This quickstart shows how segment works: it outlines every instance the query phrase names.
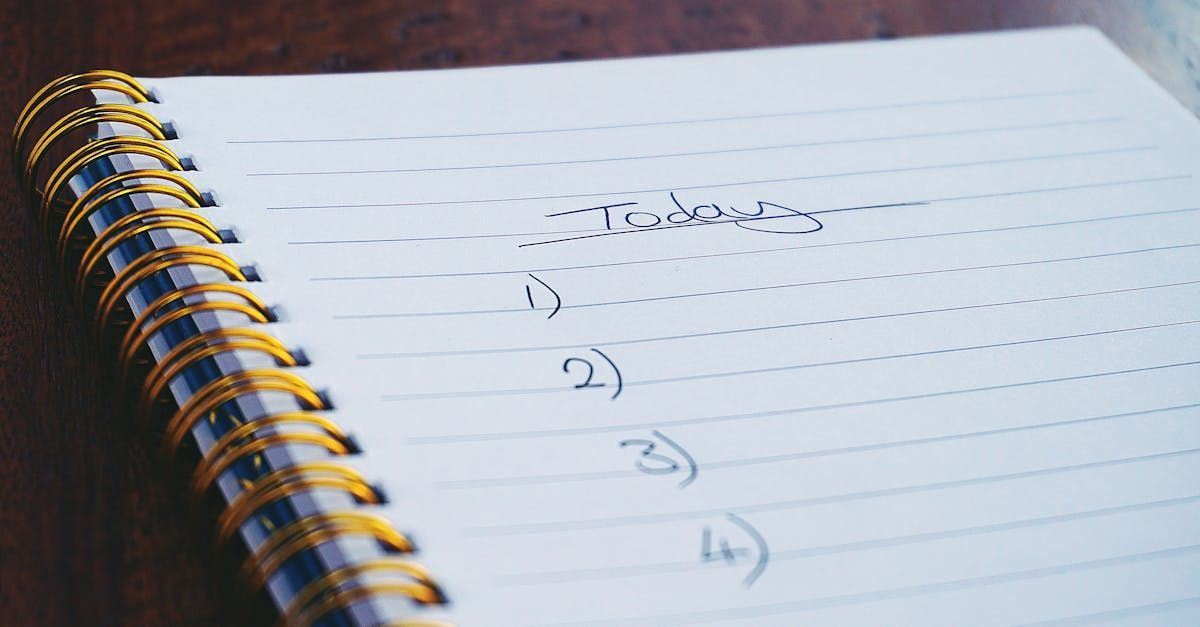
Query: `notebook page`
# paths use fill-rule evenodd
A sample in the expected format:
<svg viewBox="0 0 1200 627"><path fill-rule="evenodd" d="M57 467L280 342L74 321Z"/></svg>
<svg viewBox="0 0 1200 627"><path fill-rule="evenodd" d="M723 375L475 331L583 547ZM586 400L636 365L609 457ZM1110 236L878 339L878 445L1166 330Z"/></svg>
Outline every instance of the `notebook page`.
<svg viewBox="0 0 1200 627"><path fill-rule="evenodd" d="M1016 624L1065 619L1172 624L1200 616L1200 319L1200 126L1094 30L1062 29L525 67L339 76L147 79L162 101L152 109L179 129L176 149L200 165L193 178L221 200L207 215L240 235L225 251L263 275L255 289L282 313L271 330L312 360L302 375L329 392L334 416L365 449L352 462L390 496L382 512L413 537L453 603L433 614L470 624Z"/></svg>

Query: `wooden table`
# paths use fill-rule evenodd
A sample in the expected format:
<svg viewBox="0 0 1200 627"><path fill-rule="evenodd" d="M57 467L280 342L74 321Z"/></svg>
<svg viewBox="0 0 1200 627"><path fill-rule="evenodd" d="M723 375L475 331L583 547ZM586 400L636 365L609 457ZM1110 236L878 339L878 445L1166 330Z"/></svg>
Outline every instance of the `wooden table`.
<svg viewBox="0 0 1200 627"><path fill-rule="evenodd" d="M125 0L119 3L10 0L0 11L0 121L7 128L24 102L42 83L62 73L103 66L142 75L332 72L449 67L563 60L929 34L1082 22L1099 26L1194 112L1200 107L1200 9L1185 0L1150 2L1115 0L941 1L755 0L534 0L508 3L459 0L261 2ZM0 165L0 557L0 625L67 624L210 625L248 622L229 583L230 567L210 555L208 521L194 519L177 498L178 483L148 455L146 444L131 438L126 414L112 391L107 362L84 336L79 312L65 300L26 210L19 201L4 150Z"/></svg>

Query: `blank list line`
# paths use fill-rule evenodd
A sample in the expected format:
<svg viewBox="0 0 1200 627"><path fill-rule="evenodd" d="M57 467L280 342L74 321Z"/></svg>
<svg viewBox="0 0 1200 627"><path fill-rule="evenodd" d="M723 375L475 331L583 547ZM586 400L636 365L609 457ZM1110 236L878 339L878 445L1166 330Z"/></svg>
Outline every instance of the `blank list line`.
<svg viewBox="0 0 1200 627"><path fill-rule="evenodd" d="M250 177L320 176L418 173L524 168L648 160L786 150L801 148L961 136L966 135L1047 129L1121 122L1123 117L1097 117L1084 119L1052 121L1028 124L958 129L928 132L859 137L803 142L722 148L718 149L574 159L547 161L504 163L415 168L384 168L376 169L251 172L244 175Z"/></svg>
<svg viewBox="0 0 1200 627"><path fill-rule="evenodd" d="M1070 627L1082 625L1094 625L1103 620L1108 620L1116 618L1130 618L1157 614L1176 609L1194 606L1200 604L1200 596L1191 596L1186 598L1158 603L1139 605L1098 612L1023 624L1021 627Z"/></svg>
<svg viewBox="0 0 1200 627"><path fill-rule="evenodd" d="M830 173L688 185L562 194L446 200L359 204L300 205L267 207L268 210L284 210L346 208L399 207L517 202L582 198L707 189L714 189L776 183L877 175L964 168L983 166L1080 158L1157 150L1157 145L1136 145L1094 150L1043 154L958 162L949 162L902 167L836 172Z"/></svg>
<svg viewBox="0 0 1200 627"><path fill-rule="evenodd" d="M931 106L941 106L963 104L1077 96L1091 94L1091 89L1073 89L996 95L965 98L912 101L792 111L705 117L684 119L643 121L595 125L455 133L379 136L352 138L306 138L229 140L227 144L287 144L365 142L484 137L563 133L663 126L703 124L722 122L876 111Z"/></svg>

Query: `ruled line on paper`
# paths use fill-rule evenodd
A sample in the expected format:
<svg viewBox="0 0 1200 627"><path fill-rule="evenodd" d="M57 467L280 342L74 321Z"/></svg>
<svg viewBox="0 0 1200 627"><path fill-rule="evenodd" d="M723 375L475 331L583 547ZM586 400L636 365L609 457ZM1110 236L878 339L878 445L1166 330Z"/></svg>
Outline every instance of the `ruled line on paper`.
<svg viewBox="0 0 1200 627"><path fill-rule="evenodd" d="M742 217L731 219L717 220L649 227L639 227L628 229L608 229L597 233L519 244L517 248L522 248L587 239L688 228L729 224L740 225L754 222L800 218L810 218L815 215L819 215L879 209L922 206L932 204L927 201L908 201L883 204L849 206L813 211L797 211L789 208L793 213L769 216Z"/></svg>
<svg viewBox="0 0 1200 627"><path fill-rule="evenodd" d="M1103 422L1139 416L1147 416L1200 407L1200 402L1145 410L1058 420L1032 424L866 444L769 455L746 457L698 463L698 469L705 472L750 466L798 461L834 456L974 439L1021 432L1029 432ZM436 481L432 484L440 490L464 490L556 484L615 479L640 478L644 473L635 469L603 470L602 471L478 478Z"/></svg>
<svg viewBox="0 0 1200 627"><path fill-rule="evenodd" d="M566 199L705 189L714 189L799 181L820 180L849 177L964 168L988 165L995 165L1080 158L1156 150L1158 145L1133 145L1094 150L1033 155L996 159L930 164L916 166L837 172L832 173L687 185L678 185L637 189L543 195L448 200L353 204L270 206L266 210L284 210L379 207L401 207L537 201Z"/></svg>
<svg viewBox="0 0 1200 627"><path fill-rule="evenodd" d="M569 234L576 234L641 232L649 230L661 230L668 227L613 227L608 229L571 229L536 232L437 236L409 238L380 238L362 239L290 241L288 245L343 244L383 243L481 239L494 239ZM872 209L926 205L932 201L902 201L882 204L863 205L804 212L805 215L816 215L830 213ZM670 228L701 226L787 218L795 218L795 214L777 216L746 218L716 222L706 222L676 225Z"/></svg>
<svg viewBox="0 0 1200 627"><path fill-rule="evenodd" d="M797 414L901 402L946 396L963 395L1000 390L1165 370L1196 365L1199 361L1168 364L1143 368L1127 369L1044 379L1036 379L1012 383L962 388L932 392L809 406L803 406L737 414L728 414L669 419L661 419L631 423L596 425L584 427L566 427L516 431L501 431L419 436L411 436L406 439L407 443L415 445L439 445L506 440L560 437L619 432L640 429L651 429L764 419Z"/></svg>
<svg viewBox="0 0 1200 627"><path fill-rule="evenodd" d="M678 613L553 623L542 623L541 627L580 625L628 624L628 621L667 621L661 624L682 624L686 622L721 620L781 615L848 605L947 592L1110 567L1200 553L1200 543L1164 549L1075 562L1060 565L1027 569L991 575L963 578L934 583L900 587L861 593L843 594L803 600Z"/></svg>
<svg viewBox="0 0 1200 627"><path fill-rule="evenodd" d="M1072 225L1197 211L1200 207L1187 208L1087 218L1072 220L979 229L973 229L847 241L819 243L704 254L574 265L498 270L392 275L329 276L308 277L310 281L390 280L481 276L493 276L578 270L673 262L792 251L813 248L820 248L978 234ZM1192 178L1189 174L1184 175L1146 179L1137 182L1157 182ZM1065 188L1055 188L1015 193L1040 193L1046 191L1061 191ZM929 203L960 199L931 199ZM1013 191L996 195L1014 195ZM987 196L978 196L964 199L971 200Z"/></svg>
<svg viewBox="0 0 1200 627"><path fill-rule="evenodd" d="M550 231L456 235L416 237L310 240L288 241L287 245L335 245L415 242L508 238L605 232L605 229L568 229ZM1122 180L1093 183L1081 185L1031 189L965 196L930 198L917 201L890 203L895 206L924 205L936 203L1054 192L1161 182L1191 178L1190 174L1161 177ZM1041 225L1022 225L1024 226L952 233L957 234L1036 227ZM887 241L927 236L901 236L901 237L867 241ZM833 244L807 245L787 249L841 245ZM639 227L615 227L610 230L623 230L634 231ZM1121 217L1135 217L1139 215L1155 215L1162 212L1152 212L1144 214L1130 214ZM1092 221L1096 219L1085 219L1067 223ZM1174 211L1188 211L1193 209L1182 209Z"/></svg>
<svg viewBox="0 0 1200 627"><path fill-rule="evenodd" d="M365 142L505 136L613 130L613 129L717 123L721 122L876 111L917 107L1063 97L1069 97L1090 94L1093 90L1084 88L994 95L952 99L920 100L870 105L863 105L782 112L774 112L668 120L629 122L609 124L535 129L489 131L466 133L379 136L352 138L300 138L227 140L226 144L276 144Z"/></svg>
<svg viewBox="0 0 1200 627"><path fill-rule="evenodd" d="M1181 608L1185 608L1200 605L1200 596L1194 596L1164 602L1124 607L1116 609L1022 624L1018 627L1047 627L1052 625L1058 627L1069 627L1079 625L1092 625L1103 619L1128 618L1152 615Z"/></svg>
<svg viewBox="0 0 1200 627"><path fill-rule="evenodd" d="M623 381L624 388L652 385L757 375L833 366L867 363L900 359L986 350L1093 337L1097 337L1155 329L1169 328L1196 324L1200 321L1185 321L1101 331L1014 341L866 357L862 358L795 364L783 366L693 374L654 379ZM571 385L549 387L472 390L462 390L443 392L403 394L384 394L380 399L388 401L423 400L445 398L471 398L568 392L575 392L578 388Z"/></svg>
<svg viewBox="0 0 1200 627"><path fill-rule="evenodd" d="M826 146L953 137L968 135L1047 129L1121 122L1125 119L1114 116L1052 121L1017 125L957 129L919 133L900 134L752 146L741 146L717 149L563 160L415 168L383 168L379 169L248 172L244 176L255 177L357 175L415 173L524 168L648 160L773 151Z"/></svg>
<svg viewBox="0 0 1200 627"><path fill-rule="evenodd" d="M996 533L1163 508L1167 508L1200 502L1200 495L1187 496L1085 510L1063 514L1025 518L1011 521L955 528L947 530L915 533L883 538L794 549L774 550L770 553L772 562L802 559L966 537ZM567 570L516 573L492 577L493 585L508 587L552 584L633 576L667 574L699 570L712 567L697 560L635 564Z"/></svg>
<svg viewBox="0 0 1200 627"><path fill-rule="evenodd" d="M445 351L375 353L357 355L356 359L402 358L532 352L638 344L769 331L820 325L922 315L1074 299L1185 286L1198 284L1200 280L1170 283L1027 299L1011 300L960 306L916 310L831 319L709 331L682 334L590 342L586 343L532 346L517 346Z"/></svg>
<svg viewBox="0 0 1200 627"><path fill-rule="evenodd" d="M980 265L844 278L696 292L678 294L561 305L553 308L519 307L496 309L358 314L337 314L330 317L336 320L353 320L385 318L431 317L512 313L538 311L584 309L617 305L636 304L712 296L758 292L818 285L836 284L863 281L922 276L1000 268L1018 267L1076 261L1195 247L1200 243L1195 243L1076 256L984 265Z"/></svg>
<svg viewBox="0 0 1200 627"><path fill-rule="evenodd" d="M1187 448L1176 450L1005 473L860 491L766 502L655 513L581 519L492 525L464 528L465 536L486 537L568 532L605 528L648 525L700 519L722 515L727 512L746 514L799 509L814 506L974 486L1138 463L1195 455L1200 452L1200 448Z"/></svg>

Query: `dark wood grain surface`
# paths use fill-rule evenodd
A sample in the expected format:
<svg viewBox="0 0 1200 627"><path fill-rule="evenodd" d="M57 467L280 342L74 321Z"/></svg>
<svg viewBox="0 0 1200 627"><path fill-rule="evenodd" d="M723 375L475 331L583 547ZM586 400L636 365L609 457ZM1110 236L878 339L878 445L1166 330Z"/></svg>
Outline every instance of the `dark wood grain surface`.
<svg viewBox="0 0 1200 627"><path fill-rule="evenodd" d="M659 0L478 2L464 0L245 2L126 0L118 3L2 0L0 4L0 125L8 128L25 99L44 82L62 73L107 66L140 75L295 73L430 68L551 61L1079 23L1098 25L1190 109L1200 112L1200 5L1194 0L1139 2L1118 0L1032 1ZM106 362L84 338L79 314L63 297L26 210L19 202L5 149L0 157L0 625L222 625L248 622L228 584L228 567L209 555L205 530L173 495L177 487L135 439L110 386Z"/></svg>

